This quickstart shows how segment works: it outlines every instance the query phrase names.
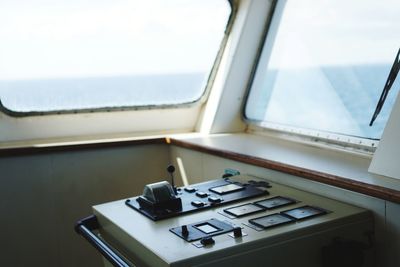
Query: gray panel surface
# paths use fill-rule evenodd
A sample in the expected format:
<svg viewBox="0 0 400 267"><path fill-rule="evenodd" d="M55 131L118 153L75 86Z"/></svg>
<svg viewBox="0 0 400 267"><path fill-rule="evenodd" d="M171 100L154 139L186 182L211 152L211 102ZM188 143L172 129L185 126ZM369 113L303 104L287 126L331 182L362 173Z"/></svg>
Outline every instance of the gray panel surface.
<svg viewBox="0 0 400 267"><path fill-rule="evenodd" d="M266 262L276 266L320 266L320 257L321 247L330 243L334 237L341 236L347 239L359 240L366 243L365 232L373 230L371 215L367 210L313 194L272 183L269 197L260 197L217 208L155 222L126 206L122 200L94 206L94 211L100 221L103 236L138 266L259 266ZM215 218L243 228L243 232L248 235L238 238L233 238L227 233L213 237L215 241L214 245L199 248L171 233L170 228L194 223L206 220L211 218ZM246 226L248 220L262 216L276 213L305 205L317 206L331 211L324 215L260 231ZM224 216L224 209L278 195L290 197L300 201L292 205L239 218ZM255 177L242 176L236 179L242 181L256 178Z"/></svg>

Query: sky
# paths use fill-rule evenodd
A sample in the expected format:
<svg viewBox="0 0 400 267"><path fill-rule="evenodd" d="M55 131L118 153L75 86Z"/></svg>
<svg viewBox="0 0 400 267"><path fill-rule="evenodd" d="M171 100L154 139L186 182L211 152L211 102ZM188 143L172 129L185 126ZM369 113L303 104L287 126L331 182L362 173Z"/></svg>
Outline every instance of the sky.
<svg viewBox="0 0 400 267"><path fill-rule="evenodd" d="M219 47L230 11L229 3L225 0L204 0L200 1L176 0L148 0L144 1L132 0L71 0L59 1L39 0L35 1L21 0L12 1L0 0L0 80L38 79L71 77L128 75L137 74L195 72L208 70L214 59Z"/></svg>
<svg viewBox="0 0 400 267"><path fill-rule="evenodd" d="M368 125L395 57L400 47L400 1L396 0L334 0L278 1L277 9L265 45L252 85L245 115L252 119L273 122L311 129L316 129L356 136L379 138L385 124L396 94L391 92L381 115L372 128ZM284 13L279 12L283 6ZM279 22L279 14L283 15Z"/></svg>
<svg viewBox="0 0 400 267"><path fill-rule="evenodd" d="M271 68L290 68L324 66L374 64L383 64L392 63L400 45L400 0L383 0L379 1L373 0L302 0L300 1L287 1L282 21L279 26L276 40L270 63Z"/></svg>

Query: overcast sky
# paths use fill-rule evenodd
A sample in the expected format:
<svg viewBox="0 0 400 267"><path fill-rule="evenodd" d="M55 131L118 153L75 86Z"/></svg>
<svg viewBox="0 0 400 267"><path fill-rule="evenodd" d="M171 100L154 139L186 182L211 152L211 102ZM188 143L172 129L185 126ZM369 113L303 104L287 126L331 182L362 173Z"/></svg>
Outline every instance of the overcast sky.
<svg viewBox="0 0 400 267"><path fill-rule="evenodd" d="M210 68L220 44L230 11L230 7L226 0L204 0L200 1L176 0L148 0L144 1L132 0L87 0L47 1L43 0L29 1L18 0L14 1L0 0L0 80L95 76L102 76L161 73L172 73L206 71Z"/></svg>
<svg viewBox="0 0 400 267"><path fill-rule="evenodd" d="M392 64L395 56L400 46L400 0L394 0L303 0L299 1L287 0L285 10L278 32L271 58L270 66L274 68L291 68L321 66L375 64Z"/></svg>

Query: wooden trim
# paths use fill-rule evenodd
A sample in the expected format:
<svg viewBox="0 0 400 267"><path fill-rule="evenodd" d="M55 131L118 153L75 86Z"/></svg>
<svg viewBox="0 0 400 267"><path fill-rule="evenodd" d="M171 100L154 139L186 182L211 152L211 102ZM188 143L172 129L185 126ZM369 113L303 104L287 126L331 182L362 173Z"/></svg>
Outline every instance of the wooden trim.
<svg viewBox="0 0 400 267"><path fill-rule="evenodd" d="M396 203L400 203L400 191L376 185L366 183L339 176L316 171L282 163L261 158L242 154L226 150L218 149L214 148L191 143L175 139L171 139L171 144L181 147L229 159L265 168L278 171L297 176L310 180L334 186L356 192L375 197Z"/></svg>
<svg viewBox="0 0 400 267"><path fill-rule="evenodd" d="M122 147L134 145L167 144L165 143L170 142L165 138L154 138L150 139L124 140L89 143L84 144L80 143L63 145L63 144L58 145L54 144L49 145L14 148L6 148L0 149L0 157L16 156L20 156L53 152L78 151L92 149L98 149L109 148Z"/></svg>
<svg viewBox="0 0 400 267"><path fill-rule="evenodd" d="M121 147L140 145L163 144L174 145L185 148L245 163L252 165L278 171L297 176L310 180L334 186L389 201L400 204L400 191L347 178L339 176L316 171L274 161L221 149L195 144L189 142L171 138L154 138L150 139L111 141L87 144L75 144L34 147L10 148L0 149L0 157L21 156L54 152L77 151L92 149L97 149Z"/></svg>

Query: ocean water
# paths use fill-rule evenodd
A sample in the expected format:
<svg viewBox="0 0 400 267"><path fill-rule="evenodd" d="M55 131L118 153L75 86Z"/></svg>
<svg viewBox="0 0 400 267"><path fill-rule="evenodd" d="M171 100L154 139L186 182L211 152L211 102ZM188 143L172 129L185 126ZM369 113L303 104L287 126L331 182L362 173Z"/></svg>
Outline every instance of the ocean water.
<svg viewBox="0 0 400 267"><path fill-rule="evenodd" d="M391 66L387 65L363 65L361 66L329 67L314 69L269 70L266 74L264 86L260 89L251 91L246 107L246 117L258 121L270 121L282 124L370 138L379 140L400 87L400 82L396 81L388 96L385 104L373 127L368 125L374 111ZM15 81L0 81L0 99L4 107L14 112L47 112L70 111L82 109L111 108L125 108L135 106L169 105L194 102L203 95L207 79L207 73L193 73L103 77L23 80Z"/></svg>
<svg viewBox="0 0 400 267"><path fill-rule="evenodd" d="M76 78L23 80L9 81L0 81L0 99L4 107L15 112L50 112L71 110L105 108L120 108L138 106L166 105L173 104L189 103L198 100L203 94L207 78L205 73L184 73L180 74L146 75Z"/></svg>
<svg viewBox="0 0 400 267"><path fill-rule="evenodd" d="M369 124L391 68L391 64L373 64L365 65L328 66L317 68L268 69L259 81L258 86L252 89L246 107L246 117L256 121L266 121L291 126L361 137L365 137L373 139L380 139L400 87L400 81L395 82L378 117L371 128Z"/></svg>

